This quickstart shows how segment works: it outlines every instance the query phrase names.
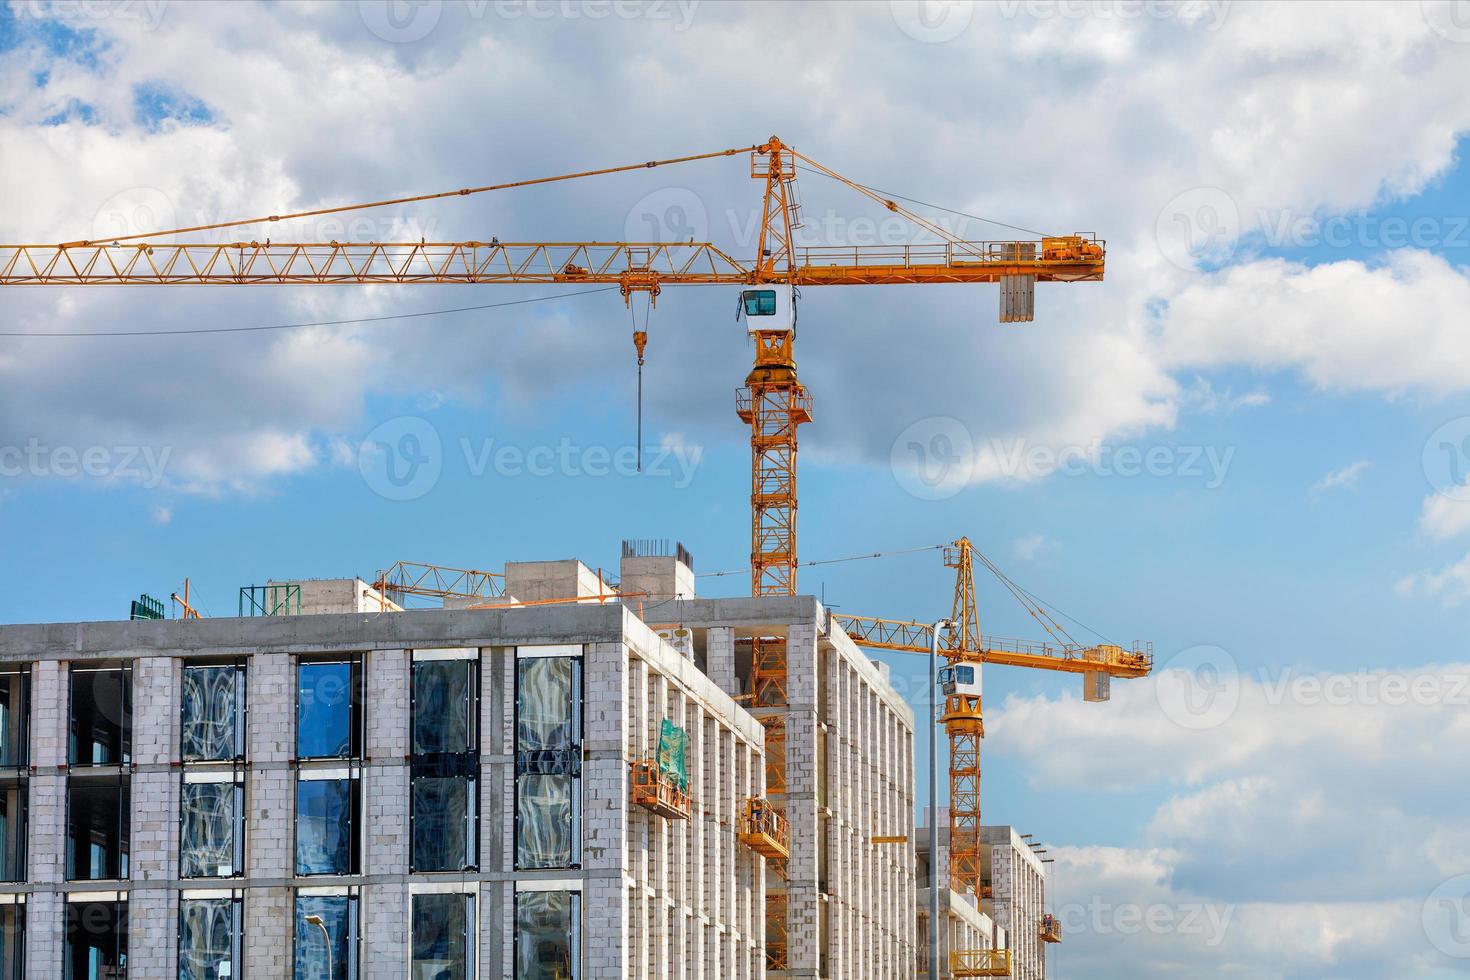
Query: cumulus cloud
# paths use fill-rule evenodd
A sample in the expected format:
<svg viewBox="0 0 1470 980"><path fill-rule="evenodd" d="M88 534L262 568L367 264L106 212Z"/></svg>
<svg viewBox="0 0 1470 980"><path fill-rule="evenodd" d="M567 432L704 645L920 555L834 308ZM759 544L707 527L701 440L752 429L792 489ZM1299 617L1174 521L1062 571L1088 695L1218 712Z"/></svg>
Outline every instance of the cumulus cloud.
<svg viewBox="0 0 1470 980"><path fill-rule="evenodd" d="M1456 803L1470 766L1457 746L1469 731L1470 664L1429 665L1400 671L1314 674L1287 669L1239 671L1222 651L1202 658L1174 660L1150 680L1115 683L1111 704L1087 704L1073 697L1010 697L988 719L987 751L1006 756L1049 791L1085 784L1133 794L1161 788L1166 794L1132 842L1116 846L1053 844L1060 910L1071 918L1067 964L1087 977L1115 978L1142 976L1361 977L1432 975L1455 962L1426 935L1421 919L1427 900L1443 882L1465 872L1470 856L1470 820ZM1138 910L1155 915L1160 925L1121 927L1119 915ZM1056 745L1086 745L1087 752L1057 752Z"/></svg>
<svg viewBox="0 0 1470 980"><path fill-rule="evenodd" d="M1004 477L989 439L1075 447L1173 426L1182 411L1264 404L1267 392L1208 396L1175 377L1240 364L1298 372L1326 388L1443 392L1464 388L1470 368L1439 323L1464 305L1464 278L1430 256L1406 252L1378 265L1339 261L1318 269L1248 259L1250 237L1277 214L1329 215L1417 192L1449 166L1470 110L1458 97L1470 47L1448 43L1402 5L1351 4L1323 17L1308 5L1234 6L1227 17L1051 17L979 4L967 29L940 45L911 36L883 3L850 11L701 4L693 19L644 17L557 20L502 16L496 5L445 5L421 35L399 36L355 5L174 5L153 25L116 17L61 21L75 39L60 51L35 24L68 8L30 7L0 65L8 102L0 121L0 155L28 180L0 221L3 238L46 241L324 206L750 142L774 130L862 181L1044 230L1102 229L1111 244L1107 283L1038 289L1038 322L1015 329L996 325L994 291L964 288L807 291L800 361L823 414L806 435L813 459L886 461L895 436L920 417L953 415L977 437L973 481ZM326 327L306 337L103 349L21 343L0 358L0 391L26 389L0 408L1 442L39 432L75 443L109 435L174 447L196 488L249 488L334 458L327 446L364 428L368 396L385 391L472 402L496 391L484 410L516 416L570 389L596 389L629 356L616 301L591 299L411 329ZM746 256L757 190L740 168L712 164L527 193L364 213L361 225L339 219L225 233L316 238L616 238L651 221L654 234L700 233ZM50 292L6 301L18 323L76 329L333 319L484 302L484 289L291 289L95 299ZM724 296L666 295L653 322L651 416L672 417L701 444L740 438L726 398L711 399L710 371L738 385L750 357ZM1197 187L1221 188L1237 221L1240 267L1211 273L1169 261L1169 202ZM914 235L884 223L890 214L807 174L807 242L911 244ZM996 92L1027 76L1031 98L991 100L971 115L936 108L925 76L940 69L958 91ZM991 239L1013 231L951 215L961 234ZM233 453L234 441L292 443L295 451ZM770 70L751 76L745 50L758 46ZM874 153L876 134L915 153ZM1084 155L1087 173L1056 165ZM488 116L482 93L503 93ZM792 78L813 98L790 99ZM880 375L903 383L853 384Z"/></svg>

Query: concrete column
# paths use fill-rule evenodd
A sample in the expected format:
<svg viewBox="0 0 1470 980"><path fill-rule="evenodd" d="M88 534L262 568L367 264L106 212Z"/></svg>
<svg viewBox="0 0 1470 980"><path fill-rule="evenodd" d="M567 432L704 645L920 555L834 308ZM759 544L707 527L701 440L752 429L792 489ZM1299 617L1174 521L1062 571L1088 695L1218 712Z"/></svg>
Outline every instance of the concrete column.
<svg viewBox="0 0 1470 980"><path fill-rule="evenodd" d="M284 653L254 654L247 668L249 722L247 736L247 751L250 767L247 795L251 821L246 830L246 867L249 878L288 881L294 873L294 786L288 765L295 749L295 681L292 658ZM245 900L246 934L250 937L245 948L245 976L288 976L291 971L291 952L294 936L294 907L292 890L287 886L249 887Z"/></svg>
<svg viewBox="0 0 1470 980"><path fill-rule="evenodd" d="M583 895L583 968L587 980L611 980L623 977L629 942L627 891L624 885L629 783L625 728L629 698L628 681L629 652L621 642L588 644L584 649L585 690L598 692L595 701L590 699L584 716L583 817L584 839L583 866L587 875Z"/></svg>
<svg viewBox="0 0 1470 980"><path fill-rule="evenodd" d="M735 668L735 648L734 629L730 627L711 627L707 632L707 674L725 693L733 697L740 694Z"/></svg>
<svg viewBox="0 0 1470 980"><path fill-rule="evenodd" d="M290 977L293 971L292 953L294 938L294 903L291 889L287 887L250 888L245 901L244 911L247 940L244 951L244 975L250 977Z"/></svg>
<svg viewBox="0 0 1470 980"><path fill-rule="evenodd" d="M180 825L180 774L169 765L178 760L180 751L182 663L176 659L151 657L135 660L133 674L132 752L135 770L130 779L131 813L130 861L133 883L129 898L129 968L145 976L165 976L177 973L177 923L176 892L169 888L170 881L177 878Z"/></svg>
<svg viewBox="0 0 1470 980"><path fill-rule="evenodd" d="M788 978L818 978L822 955L818 857L821 835L817 802L817 777L818 699L817 685L818 657L816 629L810 625L791 625L787 631L786 781L785 810L791 829L791 856L787 890Z"/></svg>

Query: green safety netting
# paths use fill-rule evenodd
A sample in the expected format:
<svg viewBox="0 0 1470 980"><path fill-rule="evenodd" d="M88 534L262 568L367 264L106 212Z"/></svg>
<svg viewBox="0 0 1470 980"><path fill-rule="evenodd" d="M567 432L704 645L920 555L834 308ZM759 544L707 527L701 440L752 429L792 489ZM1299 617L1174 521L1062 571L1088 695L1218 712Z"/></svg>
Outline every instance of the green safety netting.
<svg viewBox="0 0 1470 980"><path fill-rule="evenodd" d="M660 773L676 782L681 791L687 791L689 782L687 768L687 760L689 737L687 732L666 719L661 722L657 761Z"/></svg>

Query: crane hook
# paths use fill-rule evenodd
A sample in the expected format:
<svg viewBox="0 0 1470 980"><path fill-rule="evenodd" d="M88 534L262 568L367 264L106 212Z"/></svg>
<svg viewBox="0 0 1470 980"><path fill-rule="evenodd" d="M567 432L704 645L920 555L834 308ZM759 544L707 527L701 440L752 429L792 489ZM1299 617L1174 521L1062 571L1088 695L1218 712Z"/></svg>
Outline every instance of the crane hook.
<svg viewBox="0 0 1470 980"><path fill-rule="evenodd" d="M642 411L643 389L643 368L645 361L645 352L648 336L646 330L640 330L634 329L633 340L637 357L636 460L636 470L641 473L642 451Z"/></svg>

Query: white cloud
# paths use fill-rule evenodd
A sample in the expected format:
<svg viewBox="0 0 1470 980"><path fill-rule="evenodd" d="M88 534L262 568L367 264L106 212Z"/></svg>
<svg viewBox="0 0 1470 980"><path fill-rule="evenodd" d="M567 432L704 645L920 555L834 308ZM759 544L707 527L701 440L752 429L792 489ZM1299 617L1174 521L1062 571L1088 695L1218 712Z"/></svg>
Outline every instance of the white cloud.
<svg viewBox="0 0 1470 980"><path fill-rule="evenodd" d="M1311 494L1314 498L1334 489L1350 489L1356 487L1362 474L1374 464L1368 460L1359 460L1338 469L1332 470L1314 484L1311 490Z"/></svg>
<svg viewBox="0 0 1470 980"><path fill-rule="evenodd" d="M1433 889L1466 869L1470 821L1458 803L1470 764L1458 747L1470 731L1470 665L1452 664L1350 674L1319 674L1274 670L1235 674L1226 658L1217 674L1186 673L1182 697L1168 665L1151 680L1115 683L1111 704L1087 704L1074 697L1008 698L987 720L987 751L1029 772L1035 785L1050 792L1109 789L1139 798L1162 790L1163 798L1127 846L1101 847L1087 842L1086 825L1077 825L1075 845L1053 842L1059 911L1073 918L1064 962L1076 974L1100 978L1187 976L1331 977L1429 976L1453 963L1429 943L1419 919ZM1119 909L1157 910L1160 928L1135 928L1119 947ZM1211 715L1208 694L1228 689L1239 698L1233 710ZM1056 751L1057 745L1087 746L1085 753ZM1210 930L1211 916L1228 922L1223 932ZM1219 724L1194 728L1193 721L1207 716Z"/></svg>
<svg viewBox="0 0 1470 980"><path fill-rule="evenodd" d="M1434 539L1450 539L1461 535L1470 530L1470 483L1457 488L1455 493L1435 493L1427 497L1423 503L1419 521L1420 530Z"/></svg>
<svg viewBox="0 0 1470 980"><path fill-rule="evenodd" d="M163 505L159 505L152 509L151 517L155 524L166 525L172 521L173 515L172 508Z"/></svg>
<svg viewBox="0 0 1470 980"><path fill-rule="evenodd" d="M1060 543L1054 539L1042 533L1032 533L1019 538L1012 542L1012 550L1016 557L1024 561L1034 561L1049 555L1060 549Z"/></svg>
<svg viewBox="0 0 1470 980"><path fill-rule="evenodd" d="M95 68L23 45L0 56L10 110L0 120L0 155L29 181L0 221L0 237L71 240L119 217L195 222L423 191L753 140L775 129L854 177L976 213L1052 228L1100 228L1110 241L1108 283L1038 289L1039 321L1017 329L995 325L993 290L809 290L800 360L822 413L804 437L815 458L886 460L893 437L921 416L950 414L987 438L1074 447L1173 426L1182 410L1222 411L1264 403L1265 392L1204 394L1173 377L1240 363L1296 371L1327 387L1441 391L1466 388L1470 367L1443 314L1464 308L1463 280L1437 260L1406 253L1381 268L1334 262L1321 272L1259 261L1213 276L1169 265L1154 238L1161 207L1192 186L1224 187L1248 234L1265 214L1332 214L1419 190L1450 165L1456 136L1470 126L1470 108L1459 98L1470 46L1447 43L1401 5L1351 5L1325 16L1308 5L1234 6L1227 17L1046 17L977 5L972 25L947 45L907 37L882 3L837 21L820 9L701 5L687 30L649 18L545 23L449 5L421 42L391 45L374 36L353 6L173 5L152 32L117 17L89 23L106 37ZM223 485L252 486L283 471L271 458L222 452L229 440L281 433L314 445L358 431L370 393L472 399L497 382L510 421L568 390L609 385L608 367L629 362L626 338L602 327L621 311L598 299L406 326L320 329L310 337L86 349L20 344L0 364L5 387L28 389L3 406L1 440L42 431L76 442L97 417L136 440L170 445ZM758 196L740 169L710 164L533 192L366 213L366 236L615 238L635 203L664 188L689 188L715 241L730 243ZM328 319L486 302L486 291L439 288L150 294L113 303L49 293L9 301L19 323L77 329ZM679 417L689 439L704 443L740 438L726 399L711 397L711 374L737 386L749 356L738 329L682 330L683 323L728 321L727 297L667 292L652 322L650 417ZM814 176L803 180L812 234L846 242L864 230L851 220L887 215ZM214 113L210 124L146 128L135 121L131 86L156 79L199 99ZM964 91L997 91L1018 75L1035 79L1029 96L965 115L936 109L924 77L935 69ZM93 107L99 124L39 125L73 99ZM464 128L484 90L506 93L492 126ZM273 236L347 237L353 228L271 226ZM752 79L743 43L762 49L769 70ZM875 154L873 133L923 153ZM853 384L880 371L926 384ZM1004 475L982 448L973 479ZM1054 161L1073 158L1087 147L1087 179ZM790 100L790 78L814 92L844 94ZM1006 230L969 221L967 235L990 238ZM555 71L555 91L525 81ZM139 375L161 379L154 391L127 382ZM159 410L187 403L187 424ZM1147 309L1169 304L1157 330Z"/></svg>
<svg viewBox="0 0 1470 980"><path fill-rule="evenodd" d="M1470 598L1470 553L1459 560L1438 570L1414 573L1401 578L1396 584L1397 591L1404 596L1422 595L1438 599L1444 606L1459 606Z"/></svg>

